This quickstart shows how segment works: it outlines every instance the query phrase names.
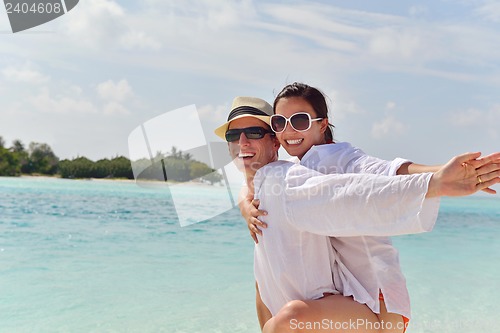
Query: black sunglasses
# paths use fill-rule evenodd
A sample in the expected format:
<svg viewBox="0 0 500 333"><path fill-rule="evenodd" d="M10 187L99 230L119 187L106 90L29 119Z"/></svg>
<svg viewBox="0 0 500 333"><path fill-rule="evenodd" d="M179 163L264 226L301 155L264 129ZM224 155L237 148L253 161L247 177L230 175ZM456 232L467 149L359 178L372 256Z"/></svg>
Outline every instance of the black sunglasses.
<svg viewBox="0 0 500 333"><path fill-rule="evenodd" d="M267 132L273 136L276 134L272 131L266 129L262 127L246 127L248 128L235 129L231 129L227 131L226 130L225 137L227 142L232 142L237 141L240 139L241 133L244 133L247 139L259 139L263 138Z"/></svg>

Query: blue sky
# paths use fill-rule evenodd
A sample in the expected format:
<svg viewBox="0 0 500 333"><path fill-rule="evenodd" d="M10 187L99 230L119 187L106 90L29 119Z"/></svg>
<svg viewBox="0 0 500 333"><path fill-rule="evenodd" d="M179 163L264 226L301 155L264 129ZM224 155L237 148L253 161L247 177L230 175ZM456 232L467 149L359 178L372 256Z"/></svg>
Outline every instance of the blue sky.
<svg viewBox="0 0 500 333"><path fill-rule="evenodd" d="M240 95L258 96L271 102L285 84L300 81L320 88L331 100L331 114L337 140L350 142L373 155L385 158L400 156L424 163L443 163L456 154L468 151L492 152L500 150L500 3L486 0L468 1L249 1L201 0L171 1L161 0L131 1L83 0L69 13L49 23L22 33L12 34L5 11L0 11L0 134L9 144L15 139L48 143L60 158L84 156L94 159L128 154L127 139L132 130L145 121L169 111L195 103L200 113L203 128L209 140L217 140L210 131L225 120L233 97ZM189 133L179 130L178 138L189 140Z"/></svg>

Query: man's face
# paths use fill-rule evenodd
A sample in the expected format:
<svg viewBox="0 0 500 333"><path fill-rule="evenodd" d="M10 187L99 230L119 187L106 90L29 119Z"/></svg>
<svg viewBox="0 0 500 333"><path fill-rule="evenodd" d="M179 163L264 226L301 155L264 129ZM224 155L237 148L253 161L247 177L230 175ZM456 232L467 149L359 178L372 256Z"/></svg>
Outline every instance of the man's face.
<svg viewBox="0 0 500 333"><path fill-rule="evenodd" d="M243 132L241 134L239 140L228 143L230 154L233 159L240 170L246 172L247 174L254 175L257 170L263 166L269 163L277 160L277 152L280 146L278 141L274 135L266 134L262 139L248 139ZM269 126L264 122L258 119L251 117L244 117L231 122L228 129L240 129L258 126L270 130Z"/></svg>

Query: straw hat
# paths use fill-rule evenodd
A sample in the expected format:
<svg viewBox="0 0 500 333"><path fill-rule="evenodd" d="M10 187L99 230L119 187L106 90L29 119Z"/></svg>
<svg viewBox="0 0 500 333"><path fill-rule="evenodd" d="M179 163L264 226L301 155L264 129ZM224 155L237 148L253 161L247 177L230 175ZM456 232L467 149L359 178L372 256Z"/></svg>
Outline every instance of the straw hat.
<svg viewBox="0 0 500 333"><path fill-rule="evenodd" d="M271 105L265 101L261 99L253 97L236 97L233 101L232 105L231 110L228 117L227 122L215 129L214 133L221 138L225 140L225 134L231 121L241 118L246 117L253 117L263 121L270 126L270 116L273 115L273 109Z"/></svg>

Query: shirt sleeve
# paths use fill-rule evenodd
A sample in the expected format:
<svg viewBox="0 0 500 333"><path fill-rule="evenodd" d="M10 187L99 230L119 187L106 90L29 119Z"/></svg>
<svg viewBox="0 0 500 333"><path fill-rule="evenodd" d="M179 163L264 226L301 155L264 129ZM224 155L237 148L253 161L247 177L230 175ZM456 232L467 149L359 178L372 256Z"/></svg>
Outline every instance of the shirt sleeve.
<svg viewBox="0 0 500 333"><path fill-rule="evenodd" d="M364 174L324 175L300 166L296 166L289 169L284 180L284 191L283 199L286 213L290 223L300 230L327 236L347 237L352 236L389 236L418 233L432 230L436 220L439 208L439 198L424 199L432 173L393 177Z"/></svg>
<svg viewBox="0 0 500 333"><path fill-rule="evenodd" d="M368 155L363 151L346 142L341 143L313 146L304 156L300 163L309 168L320 172L324 174L342 173L376 174L381 175L394 176L402 164L410 162L410 160L399 158L389 161Z"/></svg>
<svg viewBox="0 0 500 333"><path fill-rule="evenodd" d="M359 148L351 146L350 144L346 144L344 149L342 149L339 160L343 165L344 173L376 174L380 175L393 176L395 175L402 164L410 162L408 159L398 158L390 161L371 156L367 154Z"/></svg>
<svg viewBox="0 0 500 333"><path fill-rule="evenodd" d="M346 169L347 173L361 173L376 174L381 175L392 176L396 175L398 170L402 164L407 163L412 161L400 158L389 161L368 155L364 154L353 159L347 164Z"/></svg>

